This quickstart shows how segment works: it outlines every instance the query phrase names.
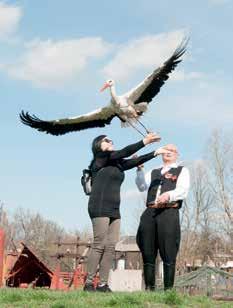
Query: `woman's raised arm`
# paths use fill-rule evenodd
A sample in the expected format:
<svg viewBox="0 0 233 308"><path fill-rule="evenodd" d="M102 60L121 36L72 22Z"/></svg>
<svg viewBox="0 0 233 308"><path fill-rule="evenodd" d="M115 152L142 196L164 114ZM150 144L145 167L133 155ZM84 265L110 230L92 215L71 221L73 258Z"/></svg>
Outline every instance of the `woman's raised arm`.
<svg viewBox="0 0 233 308"><path fill-rule="evenodd" d="M129 145L122 149L117 151L112 151L110 154L110 160L114 160L128 157L132 155L145 146L151 143L162 140L161 139L159 135L152 133L148 133L144 139L136 143Z"/></svg>

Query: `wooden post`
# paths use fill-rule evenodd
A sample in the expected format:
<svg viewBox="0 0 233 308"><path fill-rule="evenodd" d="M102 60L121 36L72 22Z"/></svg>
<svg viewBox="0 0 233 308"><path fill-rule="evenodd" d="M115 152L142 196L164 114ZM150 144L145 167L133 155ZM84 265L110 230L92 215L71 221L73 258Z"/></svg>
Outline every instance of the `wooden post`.
<svg viewBox="0 0 233 308"><path fill-rule="evenodd" d="M3 273L4 257L4 249L5 237L5 233L3 229L1 227L0 230L0 287L2 287L3 283Z"/></svg>
<svg viewBox="0 0 233 308"><path fill-rule="evenodd" d="M57 290L59 289L60 279L60 274L61 270L60 265L60 261L59 261L54 272L53 271L53 275L51 283L50 289Z"/></svg>

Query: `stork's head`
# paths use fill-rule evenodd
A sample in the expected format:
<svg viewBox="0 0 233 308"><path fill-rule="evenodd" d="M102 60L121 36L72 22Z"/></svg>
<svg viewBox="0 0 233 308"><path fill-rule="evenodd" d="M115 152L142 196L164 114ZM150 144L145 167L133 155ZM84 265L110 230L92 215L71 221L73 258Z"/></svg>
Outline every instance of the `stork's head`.
<svg viewBox="0 0 233 308"><path fill-rule="evenodd" d="M110 88L115 84L114 81L115 80L110 79L106 81L100 90L101 92L108 88Z"/></svg>

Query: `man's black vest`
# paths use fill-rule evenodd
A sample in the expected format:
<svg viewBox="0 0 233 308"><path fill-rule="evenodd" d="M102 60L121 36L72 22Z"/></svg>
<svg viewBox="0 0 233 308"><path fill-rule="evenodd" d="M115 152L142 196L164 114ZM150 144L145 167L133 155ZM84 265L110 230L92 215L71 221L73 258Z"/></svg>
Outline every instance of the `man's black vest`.
<svg viewBox="0 0 233 308"><path fill-rule="evenodd" d="M156 197L157 191L160 184L161 186L161 190L160 194L161 194L168 191L176 189L176 185L178 177L183 167L184 166L179 166L176 168L171 168L169 171L162 175L161 172L162 168L152 170L151 177L151 183L148 191L147 200L147 205L154 202ZM182 205L182 199L178 201L180 208Z"/></svg>

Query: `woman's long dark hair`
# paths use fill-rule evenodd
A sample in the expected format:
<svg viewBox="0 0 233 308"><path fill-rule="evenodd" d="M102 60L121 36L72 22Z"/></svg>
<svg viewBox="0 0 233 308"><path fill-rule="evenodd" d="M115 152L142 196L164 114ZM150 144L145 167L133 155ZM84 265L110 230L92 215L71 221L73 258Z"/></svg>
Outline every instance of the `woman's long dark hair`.
<svg viewBox="0 0 233 308"><path fill-rule="evenodd" d="M90 169L92 169L93 164L96 156L97 154L97 153L101 151L101 143L102 139L106 137L106 135L100 135L96 137L92 142L92 148L93 158L90 163L89 168Z"/></svg>

